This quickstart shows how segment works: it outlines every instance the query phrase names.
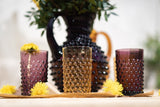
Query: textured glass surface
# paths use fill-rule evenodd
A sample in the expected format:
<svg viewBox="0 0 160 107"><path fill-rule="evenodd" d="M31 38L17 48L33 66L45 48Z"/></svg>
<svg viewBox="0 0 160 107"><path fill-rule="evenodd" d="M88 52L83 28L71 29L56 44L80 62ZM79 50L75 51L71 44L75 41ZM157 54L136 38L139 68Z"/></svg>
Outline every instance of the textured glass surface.
<svg viewBox="0 0 160 107"><path fill-rule="evenodd" d="M144 79L143 73L144 75L143 69L144 71L144 66L143 62L144 64L143 57L143 50L141 49L118 49L120 50L116 50L116 61L117 77L118 81L122 84L124 88L123 93L125 95L132 95L140 93L143 93L143 89L144 85L143 83L144 81L143 77Z"/></svg>
<svg viewBox="0 0 160 107"><path fill-rule="evenodd" d="M92 67L92 49L88 47L80 46L76 46L78 47L69 47L63 48L63 78L64 92L69 93L87 93L91 92L91 77L92 71L91 73Z"/></svg>
<svg viewBox="0 0 160 107"><path fill-rule="evenodd" d="M79 46L87 46L92 48L92 60L93 58L92 67L92 75L91 90L92 92L96 92L100 89L102 88L103 84L104 81L108 78L109 74L108 60L106 62L107 56L104 55L104 51L102 51L101 47L96 44L97 43L92 42L91 38L89 37L90 35L94 19L96 16L96 14L94 13L86 13L88 14L74 15L64 15L63 18L66 24L66 29L68 36L67 34L66 40L63 44L62 47ZM55 53L57 50L57 46L54 41L52 41L53 37L52 32L50 38L47 39L51 41L50 42L49 44L53 46L49 47L54 50L52 53L53 60L51 62L52 65L50 69L51 69L52 73L51 74L55 83L55 84L60 92L64 92L63 87L63 76L62 57L62 51L61 47L58 47L59 48L57 53ZM51 25L53 25L52 23Z"/></svg>
<svg viewBox="0 0 160 107"><path fill-rule="evenodd" d="M27 53L23 51L21 51L21 79L22 93L20 94L25 95L30 95L30 89L38 82L47 82L47 76L48 60L48 52L46 51L41 51L38 53Z"/></svg>

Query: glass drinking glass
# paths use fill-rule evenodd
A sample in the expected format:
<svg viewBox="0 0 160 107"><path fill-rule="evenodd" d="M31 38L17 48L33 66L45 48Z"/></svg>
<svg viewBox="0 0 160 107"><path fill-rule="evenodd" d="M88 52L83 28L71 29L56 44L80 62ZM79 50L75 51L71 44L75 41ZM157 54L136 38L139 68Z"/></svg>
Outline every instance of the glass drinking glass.
<svg viewBox="0 0 160 107"><path fill-rule="evenodd" d="M21 83L22 87L21 92L22 95L30 95L31 93L30 91L33 86L38 82L47 82L47 76L48 72L47 74L48 64L48 53L49 52L40 50L39 52L27 53L29 52L22 51L20 52L21 58Z"/></svg>
<svg viewBox="0 0 160 107"><path fill-rule="evenodd" d="M116 63L117 77L118 81L122 84L124 89L123 92L124 95L129 95L129 96L141 93L143 93L144 81L144 75L143 77L144 71L143 73L144 68L142 67L144 67L143 54L143 49L119 49L117 50L116 51Z"/></svg>
<svg viewBox="0 0 160 107"><path fill-rule="evenodd" d="M91 92L91 77L92 71L91 73L92 67L92 48L84 46L72 46L68 47L64 47L63 50L63 78L64 92L67 93L87 93Z"/></svg>

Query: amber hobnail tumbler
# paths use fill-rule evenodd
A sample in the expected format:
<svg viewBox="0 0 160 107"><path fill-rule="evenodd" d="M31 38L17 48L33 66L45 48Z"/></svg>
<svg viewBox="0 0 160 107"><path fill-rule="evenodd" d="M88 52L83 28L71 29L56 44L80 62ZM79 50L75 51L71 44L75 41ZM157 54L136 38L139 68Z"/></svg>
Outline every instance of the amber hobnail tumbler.
<svg viewBox="0 0 160 107"><path fill-rule="evenodd" d="M92 67L92 48L84 46L73 46L69 47L64 47L63 50L63 80L64 92L67 93L87 93L91 92L91 77L92 71L91 73Z"/></svg>
<svg viewBox="0 0 160 107"><path fill-rule="evenodd" d="M20 61L21 65L21 94L27 96L28 96L32 93L30 91L33 86L38 82L47 82L47 76L48 60L48 52L46 51L41 51L34 53L30 53L23 51L21 51L21 63Z"/></svg>
<svg viewBox="0 0 160 107"><path fill-rule="evenodd" d="M136 94L143 93L144 81L144 75L143 77L144 71L143 73L144 68L142 67L144 67L143 54L143 49L120 49L116 50L116 60L117 80L123 85L124 91L123 89L123 94L126 95L131 96Z"/></svg>

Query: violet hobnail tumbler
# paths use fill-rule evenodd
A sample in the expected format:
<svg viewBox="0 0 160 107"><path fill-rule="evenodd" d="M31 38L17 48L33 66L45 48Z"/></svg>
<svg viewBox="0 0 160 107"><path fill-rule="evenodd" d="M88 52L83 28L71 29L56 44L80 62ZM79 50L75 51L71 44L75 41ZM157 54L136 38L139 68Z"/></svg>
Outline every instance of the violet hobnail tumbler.
<svg viewBox="0 0 160 107"><path fill-rule="evenodd" d="M116 56L117 78L119 82L123 85L124 91L123 89L123 94L126 95L131 96L136 94L143 93L144 81L144 75L143 77L144 71L143 73L144 68L142 67L144 67L143 54L143 49L119 49L117 50L116 51Z"/></svg>
<svg viewBox="0 0 160 107"><path fill-rule="evenodd" d="M70 46L72 47L67 47L63 48L63 80L64 92L67 93L87 93L91 92L91 79L92 71L91 73L92 67L92 48L84 46Z"/></svg>
<svg viewBox="0 0 160 107"><path fill-rule="evenodd" d="M21 93L23 95L30 95L31 93L30 91L33 86L38 82L47 82L47 76L48 72L47 74L48 64L48 52L46 51L42 51L30 53L23 51L22 50L20 54L21 56L21 63L20 61L21 65Z"/></svg>

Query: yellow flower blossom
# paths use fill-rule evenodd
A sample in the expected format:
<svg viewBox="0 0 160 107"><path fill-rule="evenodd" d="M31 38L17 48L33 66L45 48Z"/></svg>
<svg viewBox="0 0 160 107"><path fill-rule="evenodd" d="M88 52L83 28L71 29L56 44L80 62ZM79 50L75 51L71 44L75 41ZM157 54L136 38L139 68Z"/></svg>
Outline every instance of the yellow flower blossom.
<svg viewBox="0 0 160 107"><path fill-rule="evenodd" d="M104 93L105 92L109 92L113 94L113 95L117 95L122 96L123 94L122 93L123 89L122 84L118 83L120 82L114 81L113 81L109 79L108 81L107 79L105 83L104 81L103 88Z"/></svg>
<svg viewBox="0 0 160 107"><path fill-rule="evenodd" d="M4 85L0 90L0 94L14 94L16 91L16 87L14 86L8 85Z"/></svg>
<svg viewBox="0 0 160 107"><path fill-rule="evenodd" d="M33 43L28 43L30 44L25 44L21 47L21 51L33 52L34 51L39 51L39 47Z"/></svg>
<svg viewBox="0 0 160 107"><path fill-rule="evenodd" d="M97 33L96 30L93 29L90 35L90 37L92 40L92 42L96 42L97 35L96 37Z"/></svg>
<svg viewBox="0 0 160 107"><path fill-rule="evenodd" d="M39 2L41 0L32 0L36 5L38 8L39 9L40 9Z"/></svg>
<svg viewBox="0 0 160 107"><path fill-rule="evenodd" d="M160 95L160 88L159 90L159 97Z"/></svg>
<svg viewBox="0 0 160 107"><path fill-rule="evenodd" d="M40 95L48 95L49 94L48 87L45 83L39 82L37 82L33 88L31 90L31 96Z"/></svg>

